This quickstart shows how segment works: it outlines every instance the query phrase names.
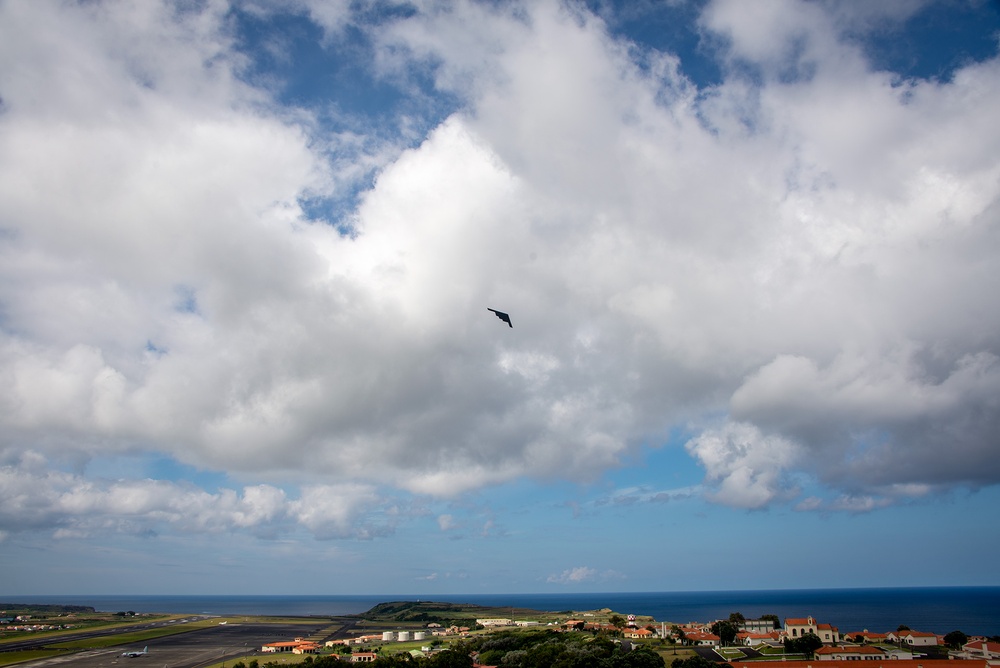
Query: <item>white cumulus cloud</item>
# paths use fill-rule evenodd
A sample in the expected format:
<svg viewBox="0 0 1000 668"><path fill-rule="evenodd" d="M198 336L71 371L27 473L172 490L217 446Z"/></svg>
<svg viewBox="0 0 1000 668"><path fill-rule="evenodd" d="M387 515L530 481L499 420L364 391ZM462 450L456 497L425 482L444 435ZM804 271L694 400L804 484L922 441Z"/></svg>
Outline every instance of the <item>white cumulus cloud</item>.
<svg viewBox="0 0 1000 668"><path fill-rule="evenodd" d="M439 119L394 117L397 127L434 126L402 151L372 134L349 138L317 112L281 104L273 82L256 80L224 2L1 3L0 19L0 449L76 466L32 473L35 490L6 473L4 531L39 527L82 532L98 524L277 531L292 524L323 538L382 536L394 523L365 515L386 488L445 498L526 477L593 481L647 444L665 443L675 428L694 429L686 449L704 468L711 499L747 509L795 498L805 475L847 500L799 507L861 508L946 488L997 484L995 435L1000 427L1000 310L991 307L1000 260L1000 135L992 111L1000 107L1000 61L968 62L948 80L905 80L873 67L847 32L909 15L897 5L872 14L789 0L760 8L722 1L706 3L700 24L722 67L721 81L700 89L683 75L678 55L615 39L603 21L575 3L416 3L411 11L361 26L372 43L372 77L405 93L429 85L453 107ZM98 482L84 473L91 460L140 451L248 481L241 491L208 492L163 481ZM265 17L293 11L322 24L327 39L363 15L310 2L258 3L247 8ZM347 214L307 215L302 204L317 196L355 203ZM487 306L511 313L513 329L496 320ZM552 577L585 577L587 568Z"/></svg>

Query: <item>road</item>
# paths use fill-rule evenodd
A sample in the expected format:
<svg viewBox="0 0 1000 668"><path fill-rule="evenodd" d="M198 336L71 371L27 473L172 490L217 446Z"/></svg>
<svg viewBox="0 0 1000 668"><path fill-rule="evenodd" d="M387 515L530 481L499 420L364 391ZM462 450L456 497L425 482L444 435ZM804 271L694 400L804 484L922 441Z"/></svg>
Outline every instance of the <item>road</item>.
<svg viewBox="0 0 1000 668"><path fill-rule="evenodd" d="M243 660L247 663L255 657L260 661L282 660L273 654L260 655L260 648L264 643L293 640L297 637L307 637L328 626L305 620L301 623L290 622L276 623L232 622L123 646L91 650L27 662L18 665L33 668L54 668L64 666L77 668L199 668L225 660ZM133 658L121 656L124 651L141 650L148 644L148 654Z"/></svg>

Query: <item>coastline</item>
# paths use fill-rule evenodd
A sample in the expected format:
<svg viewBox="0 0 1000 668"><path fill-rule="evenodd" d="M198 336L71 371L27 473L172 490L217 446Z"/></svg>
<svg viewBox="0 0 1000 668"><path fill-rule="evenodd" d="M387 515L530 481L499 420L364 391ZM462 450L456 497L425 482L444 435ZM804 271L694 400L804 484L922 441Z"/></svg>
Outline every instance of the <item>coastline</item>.
<svg viewBox="0 0 1000 668"><path fill-rule="evenodd" d="M639 592L514 594L322 595L14 595L0 594L0 602L88 605L102 611L168 612L182 614L332 616L358 614L386 601L427 600L477 604L489 607L514 607L548 611L581 611L608 608L620 613L646 615L665 622L711 621L738 611L750 618L772 613L782 618L809 615L838 627L844 633L868 630L886 632L904 624L914 629L942 634L958 629L966 633L990 636L1000 634L1000 587L927 587L923 588L896 588L716 591L702 592Z"/></svg>

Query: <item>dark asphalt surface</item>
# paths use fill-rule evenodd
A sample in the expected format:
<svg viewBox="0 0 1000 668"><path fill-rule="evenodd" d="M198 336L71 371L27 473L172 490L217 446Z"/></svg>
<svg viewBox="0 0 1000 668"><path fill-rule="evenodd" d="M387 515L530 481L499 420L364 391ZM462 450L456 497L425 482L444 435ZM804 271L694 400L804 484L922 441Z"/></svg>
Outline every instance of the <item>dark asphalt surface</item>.
<svg viewBox="0 0 1000 668"><path fill-rule="evenodd" d="M708 647L693 647L694 652L708 660L719 663L726 663L726 661L714 648ZM738 649L743 653L745 658L752 658L761 656L760 652L756 651L751 648L733 647L733 649Z"/></svg>
<svg viewBox="0 0 1000 668"><path fill-rule="evenodd" d="M59 635L58 642L66 642L113 635L169 626L206 618L199 615L193 615L187 618L170 620L161 620L111 628L83 630L77 633ZM33 637L29 635L20 640L5 643L0 647L0 651L9 651L44 647L48 643L53 642L51 638L41 637Z"/></svg>
<svg viewBox="0 0 1000 668"><path fill-rule="evenodd" d="M293 640L297 637L308 637L336 623L328 621L321 623L288 623L266 624L250 622L234 622L133 644L76 653L18 664L32 668L55 668L61 666L71 666L75 668L194 668L224 661L243 660L247 663L255 657L261 662L274 660L281 661L280 655L260 653L260 648L264 643ZM133 658L121 656L124 651L141 650L148 644L148 655Z"/></svg>

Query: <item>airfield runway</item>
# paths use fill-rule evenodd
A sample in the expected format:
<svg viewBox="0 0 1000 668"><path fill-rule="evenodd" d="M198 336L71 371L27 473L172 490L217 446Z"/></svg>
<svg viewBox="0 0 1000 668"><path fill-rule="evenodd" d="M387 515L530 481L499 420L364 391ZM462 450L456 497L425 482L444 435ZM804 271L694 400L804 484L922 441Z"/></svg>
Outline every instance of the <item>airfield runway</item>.
<svg viewBox="0 0 1000 668"><path fill-rule="evenodd" d="M293 640L297 637L309 637L324 627L315 623L260 623L231 621L225 624L150 640L138 644L93 650L27 662L19 665L34 668L55 668L65 666L76 668L196 668L225 661L234 663L241 660L248 664L254 657L261 663L272 661L283 662L281 655L259 653L264 643ZM148 645L148 654L133 658L121 656L124 651L142 650L144 645Z"/></svg>

